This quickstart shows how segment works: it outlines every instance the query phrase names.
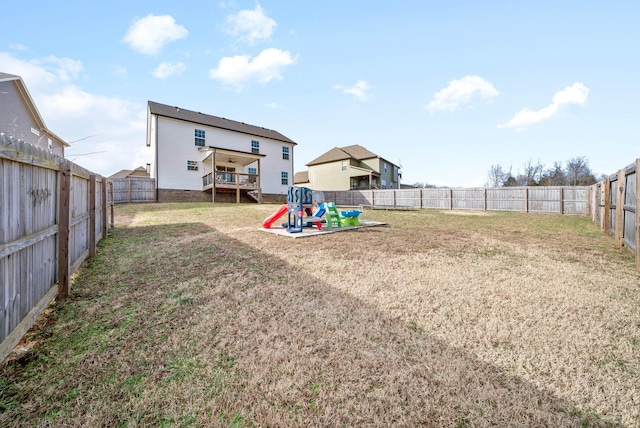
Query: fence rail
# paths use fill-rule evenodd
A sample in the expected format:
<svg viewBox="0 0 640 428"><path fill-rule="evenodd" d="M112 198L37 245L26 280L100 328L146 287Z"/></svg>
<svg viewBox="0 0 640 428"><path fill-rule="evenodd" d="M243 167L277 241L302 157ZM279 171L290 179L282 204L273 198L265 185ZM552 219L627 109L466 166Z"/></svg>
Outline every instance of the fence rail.
<svg viewBox="0 0 640 428"><path fill-rule="evenodd" d="M0 134L0 281L0 361L6 357L50 301L56 296L65 297L69 292L70 275L86 257L94 255L97 242L106 236L109 220L108 181L60 157L31 145Z"/></svg>
<svg viewBox="0 0 640 428"><path fill-rule="evenodd" d="M429 209L508 211L586 215L588 211L588 187L570 187L529 187L444 189L439 188L415 189L392 189L337 191L324 191L325 199L334 201L339 205L361 205L373 208L408 209Z"/></svg>

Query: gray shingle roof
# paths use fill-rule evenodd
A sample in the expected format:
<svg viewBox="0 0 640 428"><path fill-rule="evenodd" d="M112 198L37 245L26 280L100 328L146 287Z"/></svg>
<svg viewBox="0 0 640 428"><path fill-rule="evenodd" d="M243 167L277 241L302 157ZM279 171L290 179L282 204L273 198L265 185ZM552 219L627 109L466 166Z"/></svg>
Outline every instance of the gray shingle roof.
<svg viewBox="0 0 640 428"><path fill-rule="evenodd" d="M379 156L374 153L359 145L345 146L347 147L338 148L336 147L330 150L319 157L306 164L308 166L317 165L325 163L340 161L340 160L355 159L359 161L366 159L376 158Z"/></svg>
<svg viewBox="0 0 640 428"><path fill-rule="evenodd" d="M13 80L21 78L18 76L6 73L0 72L0 80Z"/></svg>
<svg viewBox="0 0 640 428"><path fill-rule="evenodd" d="M185 121L197 124L209 126L230 131L267 138L297 145L297 143L278 132L273 130L228 119L188 110L179 107L166 105L151 101L148 101L149 108L151 113L156 115Z"/></svg>

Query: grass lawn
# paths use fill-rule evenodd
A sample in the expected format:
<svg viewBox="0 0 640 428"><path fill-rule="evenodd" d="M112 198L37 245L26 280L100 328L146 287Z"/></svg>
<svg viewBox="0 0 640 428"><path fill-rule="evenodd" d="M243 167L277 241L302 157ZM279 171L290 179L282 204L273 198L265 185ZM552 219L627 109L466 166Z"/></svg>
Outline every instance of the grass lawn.
<svg viewBox="0 0 640 428"><path fill-rule="evenodd" d="M8 360L0 366L0 426L204 426L427 426L468 427L491 426L640 426L640 275L631 252L618 248L585 217L507 213L424 211L364 211L364 219L384 221L387 225L295 240L258 231L262 220L276 209L276 205L134 204L116 206L116 226L101 243L96 257L84 264L74 278L70 299L52 304Z"/></svg>

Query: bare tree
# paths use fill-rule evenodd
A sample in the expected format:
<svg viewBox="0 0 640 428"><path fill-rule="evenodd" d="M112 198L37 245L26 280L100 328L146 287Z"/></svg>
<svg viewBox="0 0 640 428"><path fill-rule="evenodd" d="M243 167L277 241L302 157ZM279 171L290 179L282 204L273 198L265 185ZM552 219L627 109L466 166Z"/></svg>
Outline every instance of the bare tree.
<svg viewBox="0 0 640 428"><path fill-rule="evenodd" d="M576 157L568 160L566 164L566 173L568 184L572 186L578 186L594 184L596 182L594 175L590 169L586 157Z"/></svg>
<svg viewBox="0 0 640 428"><path fill-rule="evenodd" d="M501 165L495 164L490 167L488 174L488 180L487 187L499 187L503 186L506 179L508 175L503 169Z"/></svg>
<svg viewBox="0 0 640 428"><path fill-rule="evenodd" d="M547 170L540 181L540 185L549 186L562 186L567 184L567 180L566 175L561 162L554 162L553 167Z"/></svg>
<svg viewBox="0 0 640 428"><path fill-rule="evenodd" d="M518 181L522 182L522 185L527 186L536 186L541 179L544 168L539 159L535 165L531 158L524 164L524 173Z"/></svg>

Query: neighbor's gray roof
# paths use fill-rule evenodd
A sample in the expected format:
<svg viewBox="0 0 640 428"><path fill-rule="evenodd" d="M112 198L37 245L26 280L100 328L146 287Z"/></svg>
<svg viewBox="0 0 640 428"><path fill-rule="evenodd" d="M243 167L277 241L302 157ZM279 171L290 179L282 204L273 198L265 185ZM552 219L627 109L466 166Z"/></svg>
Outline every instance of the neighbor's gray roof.
<svg viewBox="0 0 640 428"><path fill-rule="evenodd" d="M297 145L297 143L276 131L262 127L251 125L241 122L188 110L179 107L166 105L151 101L148 103L151 114L185 121L193 123L241 133L261 137L267 138Z"/></svg>
<svg viewBox="0 0 640 428"><path fill-rule="evenodd" d="M303 171L299 172L294 173L294 184L303 183L309 183L309 180L308 171Z"/></svg>
<svg viewBox="0 0 640 428"><path fill-rule="evenodd" d="M141 166L133 170L124 169L108 177L113 179L133 177L142 177L149 178L149 175L145 167Z"/></svg>
<svg viewBox="0 0 640 428"><path fill-rule="evenodd" d="M18 76L6 73L0 72L0 80L13 80L20 79L20 77Z"/></svg>
<svg viewBox="0 0 640 428"><path fill-rule="evenodd" d="M335 147L317 158L306 164L308 166L316 165L350 159L355 159L359 161L366 159L377 158L379 156L363 147L359 145L353 145L340 148Z"/></svg>

